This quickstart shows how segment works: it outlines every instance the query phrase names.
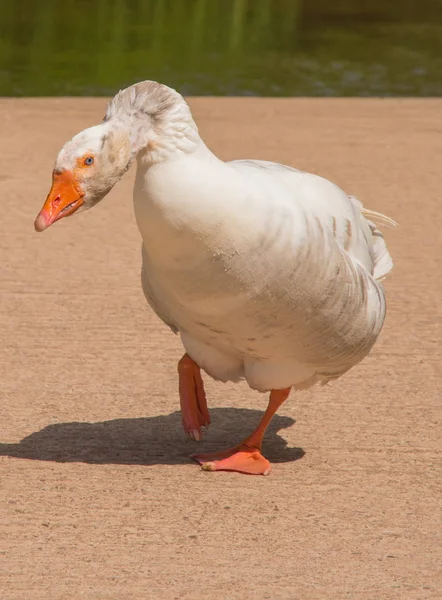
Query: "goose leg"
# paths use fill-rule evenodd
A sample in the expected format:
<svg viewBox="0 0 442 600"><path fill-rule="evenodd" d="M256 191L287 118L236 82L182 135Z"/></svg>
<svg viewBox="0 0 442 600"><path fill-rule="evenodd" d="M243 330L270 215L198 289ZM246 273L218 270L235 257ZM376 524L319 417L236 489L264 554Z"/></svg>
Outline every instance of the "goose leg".
<svg viewBox="0 0 442 600"><path fill-rule="evenodd" d="M259 475L269 475L271 468L270 462L261 454L261 446L265 432L279 406L286 400L290 392L290 388L279 390L273 390L270 395L268 406L258 426L253 433L249 436L241 443L233 448L220 452L208 454L195 454L191 457L201 464L203 470L212 471L224 470Z"/></svg>
<svg viewBox="0 0 442 600"><path fill-rule="evenodd" d="M179 383L179 390L183 427L188 436L198 441L201 439L201 427L210 425L210 416L207 407L206 399L202 377L198 365L192 360L188 354L184 354L178 363Z"/></svg>

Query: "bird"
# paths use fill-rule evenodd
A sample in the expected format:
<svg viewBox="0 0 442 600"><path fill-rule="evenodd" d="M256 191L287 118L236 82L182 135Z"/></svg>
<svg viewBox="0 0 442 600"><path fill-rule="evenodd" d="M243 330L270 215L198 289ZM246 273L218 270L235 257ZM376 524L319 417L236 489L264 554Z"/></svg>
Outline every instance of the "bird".
<svg viewBox="0 0 442 600"><path fill-rule="evenodd" d="M397 225L391 218L365 208L359 200L325 178L274 162L248 159L224 161L217 157L202 140L187 102L176 90L155 81L142 81L119 91L108 104L103 121L78 133L64 145L56 157L50 192L33 225L39 233L62 218L83 212L99 203L135 161L137 166L133 195L135 218L142 240L141 280L145 298L158 317L181 339L185 355L178 361L178 385L183 427L188 436L198 442L210 419L201 371L220 382L245 380L252 390L269 394L268 406L255 430L235 447L208 454L194 453L192 457L205 471L231 471L254 475L268 475L272 465L262 453L263 436L273 416L293 390L302 390L337 379L367 356L379 336L385 320L386 302L383 280L394 266L380 227Z"/></svg>

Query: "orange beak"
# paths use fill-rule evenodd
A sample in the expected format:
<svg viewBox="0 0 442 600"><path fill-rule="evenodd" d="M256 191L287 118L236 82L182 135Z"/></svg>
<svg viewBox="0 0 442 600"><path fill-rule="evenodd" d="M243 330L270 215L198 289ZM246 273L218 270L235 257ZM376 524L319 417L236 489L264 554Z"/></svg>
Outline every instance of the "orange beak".
<svg viewBox="0 0 442 600"><path fill-rule="evenodd" d="M36 231L40 232L44 230L56 221L66 216L72 215L84 202L84 192L80 191L72 171L64 171L60 173L53 172L53 179L52 186L42 209L35 220L34 225Z"/></svg>

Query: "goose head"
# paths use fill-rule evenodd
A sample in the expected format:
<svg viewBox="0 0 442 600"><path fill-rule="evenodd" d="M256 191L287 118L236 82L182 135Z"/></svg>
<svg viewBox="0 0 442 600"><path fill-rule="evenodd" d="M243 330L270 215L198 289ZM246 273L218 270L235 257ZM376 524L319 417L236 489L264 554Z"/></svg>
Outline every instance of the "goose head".
<svg viewBox="0 0 442 600"><path fill-rule="evenodd" d="M52 186L43 207L35 220L34 225L36 231L42 231L55 222L65 217L92 207L100 201L123 175L131 163L132 155L129 135L125 129L116 127L114 123L106 122L99 125L86 129L67 142L57 156L52 176Z"/></svg>
<svg viewBox="0 0 442 600"><path fill-rule="evenodd" d="M42 231L58 220L92 207L106 195L129 167L135 157L148 166L204 147L189 108L182 96L171 88L153 81L145 81L133 85L119 92L108 105L104 120L101 124L84 130L67 143L58 154L53 172L52 187L42 209L35 220L34 224L36 231Z"/></svg>

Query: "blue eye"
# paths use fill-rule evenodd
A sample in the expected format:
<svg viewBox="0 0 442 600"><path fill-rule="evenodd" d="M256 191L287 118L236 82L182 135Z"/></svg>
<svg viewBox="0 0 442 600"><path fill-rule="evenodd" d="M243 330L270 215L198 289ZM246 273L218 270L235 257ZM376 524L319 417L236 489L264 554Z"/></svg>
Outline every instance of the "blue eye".
<svg viewBox="0 0 442 600"><path fill-rule="evenodd" d="M92 165L94 162L94 158L90 156L88 157L84 160L84 164L88 166Z"/></svg>

